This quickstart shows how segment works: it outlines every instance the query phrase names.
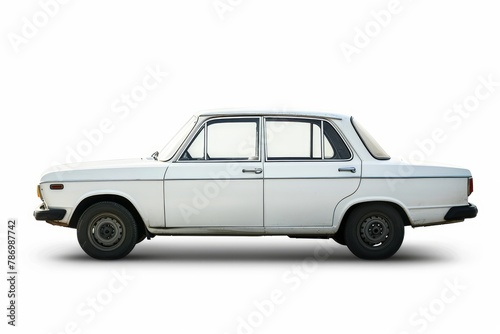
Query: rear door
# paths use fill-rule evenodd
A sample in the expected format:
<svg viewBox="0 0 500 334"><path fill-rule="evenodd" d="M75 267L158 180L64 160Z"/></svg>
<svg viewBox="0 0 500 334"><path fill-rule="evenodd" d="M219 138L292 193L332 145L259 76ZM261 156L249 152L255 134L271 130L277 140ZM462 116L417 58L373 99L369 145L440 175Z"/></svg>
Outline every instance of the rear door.
<svg viewBox="0 0 500 334"><path fill-rule="evenodd" d="M338 202L355 192L359 185L361 173L361 161L348 146L333 124L326 120L309 118L267 117L265 121L264 201L264 227L321 227L332 226L333 213Z"/></svg>

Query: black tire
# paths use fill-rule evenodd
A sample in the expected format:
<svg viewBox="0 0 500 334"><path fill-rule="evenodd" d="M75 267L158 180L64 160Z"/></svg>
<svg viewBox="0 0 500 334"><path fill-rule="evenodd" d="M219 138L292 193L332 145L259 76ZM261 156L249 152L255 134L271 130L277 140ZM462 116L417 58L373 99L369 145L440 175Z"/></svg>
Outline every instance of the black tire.
<svg viewBox="0 0 500 334"><path fill-rule="evenodd" d="M138 234L137 237L137 241L135 242L136 244L140 243L146 239L146 234Z"/></svg>
<svg viewBox="0 0 500 334"><path fill-rule="evenodd" d="M339 230L338 232L331 237L334 241L341 245L345 246L346 245L345 234L343 230Z"/></svg>
<svg viewBox="0 0 500 334"><path fill-rule="evenodd" d="M352 253L358 257L363 259L376 260L389 258L397 252L403 242L404 236L404 224L401 216L397 210L388 204L368 204L357 208L351 213L346 222L345 233L345 239L347 246Z"/></svg>
<svg viewBox="0 0 500 334"><path fill-rule="evenodd" d="M138 244L143 241L146 237L146 234L144 233L138 233L138 235L137 239L136 244Z"/></svg>
<svg viewBox="0 0 500 334"><path fill-rule="evenodd" d="M77 227L77 235L80 246L88 255L94 258L106 260L123 258L132 251L138 239L137 225L132 215L126 208L119 204L112 202L99 202L86 209L80 218Z"/></svg>
<svg viewBox="0 0 500 334"><path fill-rule="evenodd" d="M138 244L143 241L146 237L146 230L144 224L140 223L138 224L137 225L137 237L136 244Z"/></svg>

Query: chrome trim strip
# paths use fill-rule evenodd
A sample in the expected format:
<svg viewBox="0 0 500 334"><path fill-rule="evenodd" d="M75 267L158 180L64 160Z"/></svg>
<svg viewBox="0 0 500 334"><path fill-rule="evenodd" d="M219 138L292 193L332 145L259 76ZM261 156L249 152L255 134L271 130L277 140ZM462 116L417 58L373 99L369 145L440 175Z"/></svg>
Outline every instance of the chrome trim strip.
<svg viewBox="0 0 500 334"><path fill-rule="evenodd" d="M407 207L408 210L427 209L447 209L452 207L455 205L436 205L432 206L417 206Z"/></svg>
<svg viewBox="0 0 500 334"><path fill-rule="evenodd" d="M268 180L295 180L299 179L312 180L330 180L349 179L360 179L360 176L339 176L337 177L268 177L263 179Z"/></svg>
<svg viewBox="0 0 500 334"><path fill-rule="evenodd" d="M377 177L363 176L362 179L435 179L444 178L442 179L449 178L468 178L468 176L407 176L409 177L400 176L392 177L394 176L381 177Z"/></svg>
<svg viewBox="0 0 500 334"><path fill-rule="evenodd" d="M301 179L353 179L353 178L357 179L361 178L361 180L370 179L436 179L443 178L441 179L454 178L468 178L468 176L425 176L403 177L371 177L349 176L344 177L276 177L270 178L265 176L264 179L271 180ZM58 180L57 182L64 183L87 182L132 182L145 181L147 182L164 181L164 179L106 179L108 180ZM215 178L187 178L185 179L178 178L174 179L165 179L170 181L179 180L218 180ZM261 179L263 178L231 178L228 180L250 180ZM46 184L55 182L56 181L44 181L39 184Z"/></svg>
<svg viewBox="0 0 500 334"><path fill-rule="evenodd" d="M370 179L436 179L443 178L441 179L454 178L468 178L468 176L425 176L403 177L371 177L349 176L344 177L276 177L270 178L265 176L264 179L271 180L302 179L350 179L354 178L357 179L361 178L361 180ZM108 180L59 180L56 182L63 183L88 182L132 182L145 181L147 182L164 181L164 179L106 179ZM183 179L179 178L174 179L165 179L170 181L179 180L218 180L215 178L198 178L200 179L189 178ZM254 180L258 178L231 178L228 180ZM55 182L57 181L44 181L39 184L46 184Z"/></svg>
<svg viewBox="0 0 500 334"><path fill-rule="evenodd" d="M262 176L258 177L252 177L253 175L248 176L250 177L242 178L238 177L232 178L223 178L225 179L217 178L179 178L169 179L165 179L165 181L209 181L224 180L231 181L250 180L263 180ZM259 174L254 174L257 175Z"/></svg>
<svg viewBox="0 0 500 334"><path fill-rule="evenodd" d="M66 180L50 181L46 181L39 183L41 184L54 183L52 182L66 183L87 182L130 182L145 181L149 182L158 181L165 181L162 179L108 179L104 180Z"/></svg>

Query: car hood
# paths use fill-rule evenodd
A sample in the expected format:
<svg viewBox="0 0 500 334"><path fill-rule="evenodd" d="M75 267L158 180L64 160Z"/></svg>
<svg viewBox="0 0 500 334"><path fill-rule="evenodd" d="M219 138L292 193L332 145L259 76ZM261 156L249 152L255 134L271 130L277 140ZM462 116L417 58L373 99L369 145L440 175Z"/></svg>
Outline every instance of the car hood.
<svg viewBox="0 0 500 334"><path fill-rule="evenodd" d="M77 163L66 164L54 166L45 171L41 178L41 183L50 182L64 182L87 181L102 181L125 180L163 180L164 175L169 163L155 160L151 158L139 158L135 159L129 159L102 161L97 161Z"/></svg>

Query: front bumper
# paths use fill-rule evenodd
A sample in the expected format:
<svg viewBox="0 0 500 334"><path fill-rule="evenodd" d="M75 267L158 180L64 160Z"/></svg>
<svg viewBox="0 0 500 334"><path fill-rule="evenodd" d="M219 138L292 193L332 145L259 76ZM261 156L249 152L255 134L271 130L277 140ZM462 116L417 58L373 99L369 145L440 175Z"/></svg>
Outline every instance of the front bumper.
<svg viewBox="0 0 500 334"><path fill-rule="evenodd" d="M478 211L477 207L473 204L469 203L468 205L462 206L458 206L450 208L444 218L447 221L456 221L463 220L469 218L473 218L477 216Z"/></svg>
<svg viewBox="0 0 500 334"><path fill-rule="evenodd" d="M41 204L33 213L34 216L36 220L45 221L49 222L54 221L62 220L66 214L66 210L64 209L50 209L46 208L44 204Z"/></svg>

